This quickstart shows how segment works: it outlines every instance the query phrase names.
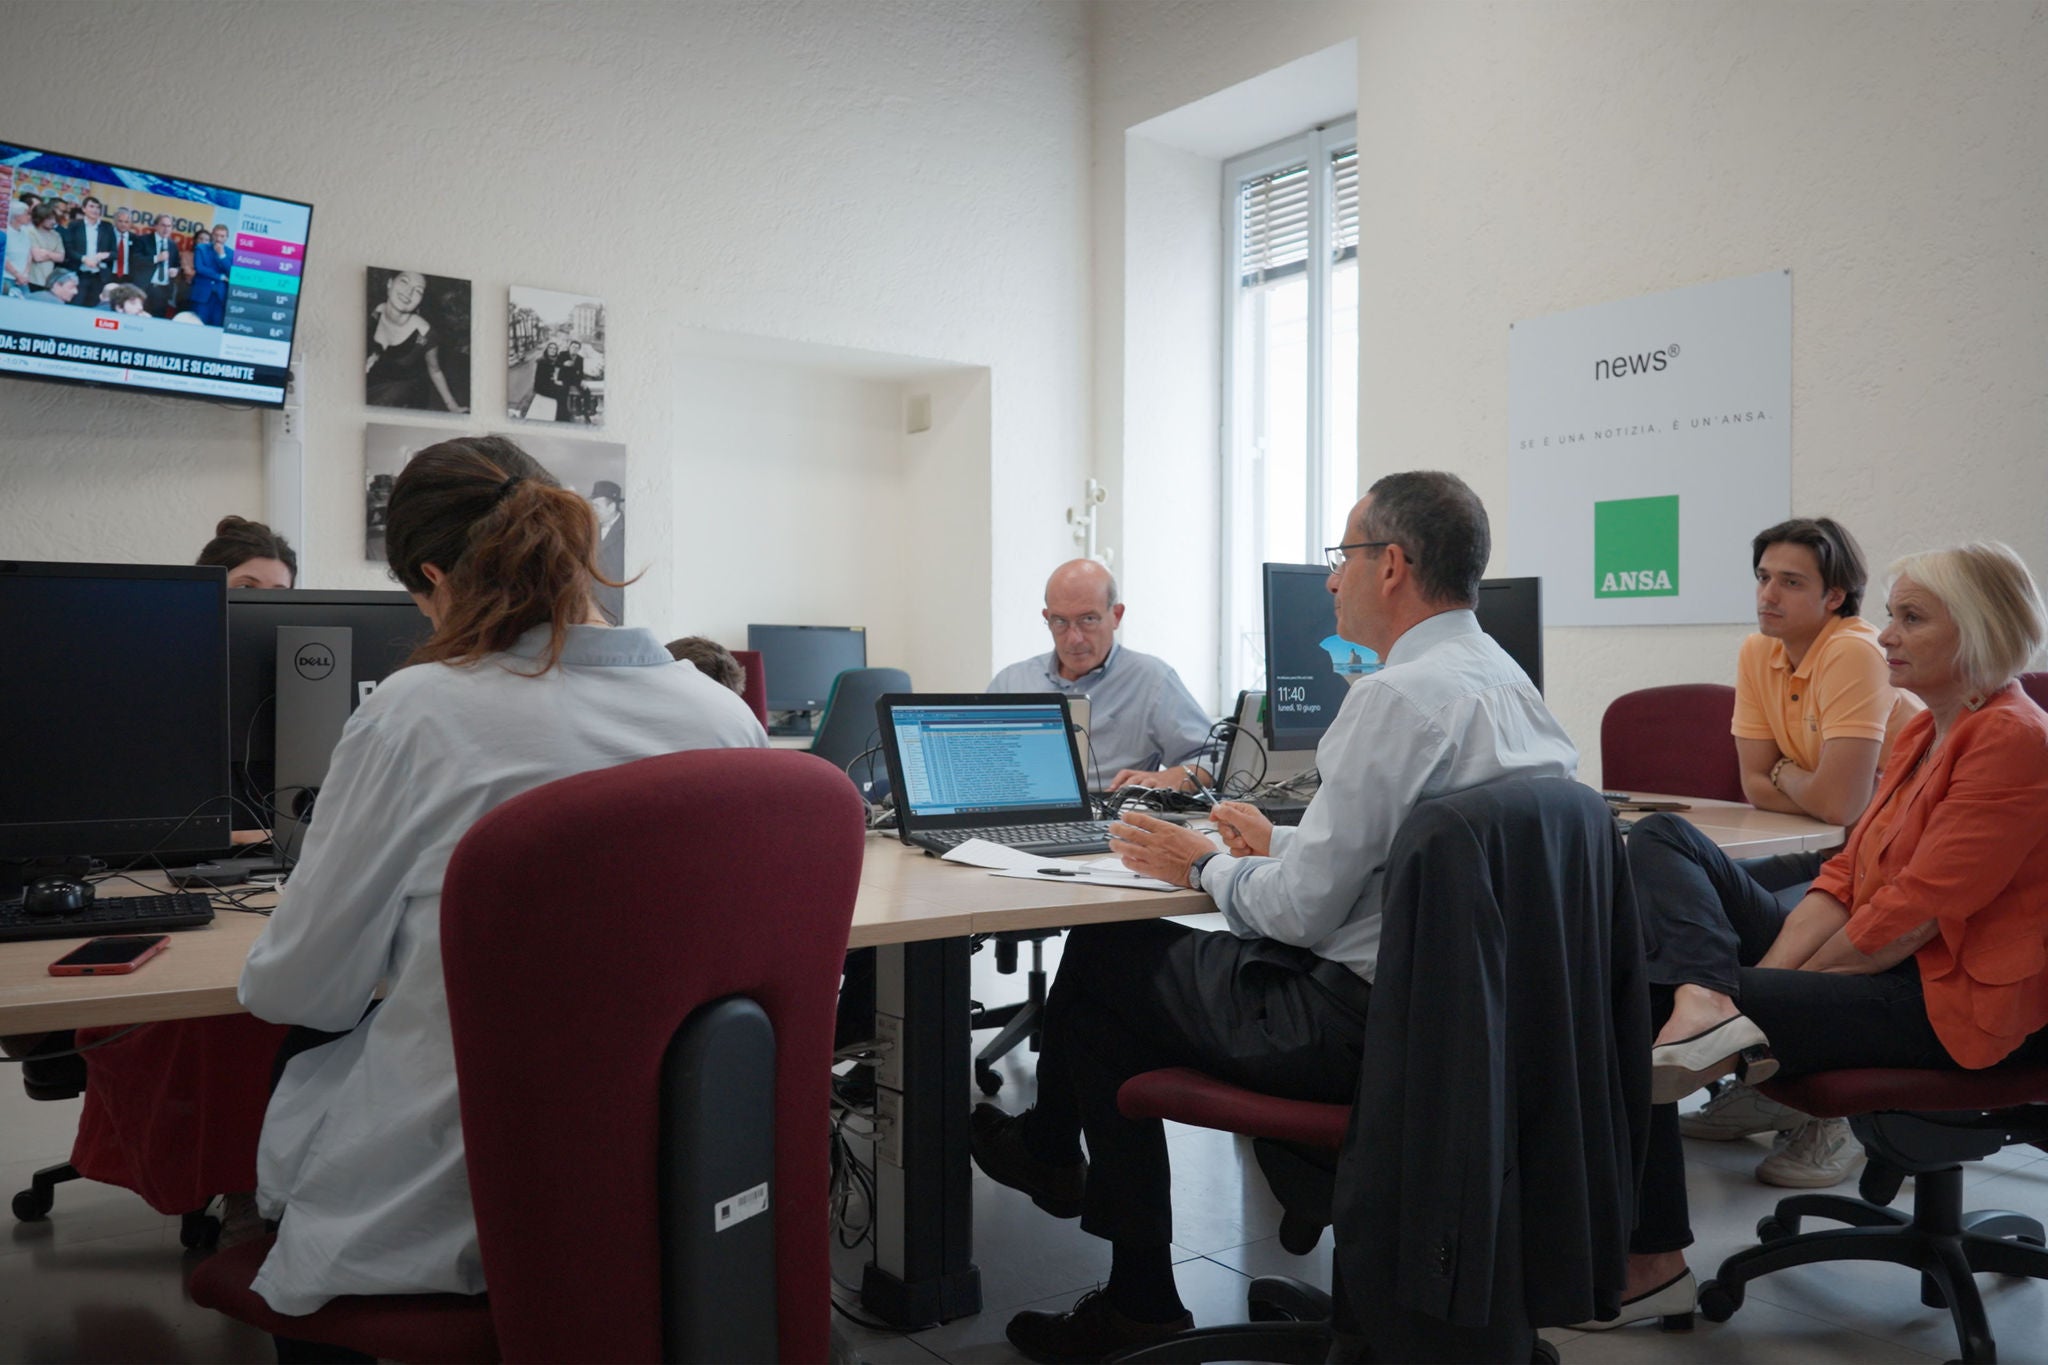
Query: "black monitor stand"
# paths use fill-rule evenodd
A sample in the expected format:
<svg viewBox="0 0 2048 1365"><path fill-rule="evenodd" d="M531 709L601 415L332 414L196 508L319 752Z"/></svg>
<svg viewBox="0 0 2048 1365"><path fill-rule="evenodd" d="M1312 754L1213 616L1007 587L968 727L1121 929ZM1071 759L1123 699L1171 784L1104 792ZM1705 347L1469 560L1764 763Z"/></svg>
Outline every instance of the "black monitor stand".
<svg viewBox="0 0 2048 1365"><path fill-rule="evenodd" d="M774 737L810 737L814 735L813 722L814 713L807 710L771 711L767 733Z"/></svg>

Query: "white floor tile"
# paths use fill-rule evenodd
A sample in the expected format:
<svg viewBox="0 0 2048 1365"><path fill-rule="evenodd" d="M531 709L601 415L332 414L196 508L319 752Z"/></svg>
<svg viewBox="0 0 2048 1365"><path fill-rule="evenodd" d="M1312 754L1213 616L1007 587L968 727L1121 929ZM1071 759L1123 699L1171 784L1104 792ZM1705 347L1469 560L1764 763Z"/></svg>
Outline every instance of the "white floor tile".
<svg viewBox="0 0 2048 1365"><path fill-rule="evenodd" d="M1904 1365L1942 1359L1900 1345L1752 1298L1735 1318L1724 1324L1708 1324L1702 1319L1692 1332L1665 1333L1654 1324L1639 1324L1605 1333L1587 1333L1560 1343L1562 1365L1634 1365L1638 1362L1698 1362L1703 1365L1887 1365L1895 1361Z"/></svg>

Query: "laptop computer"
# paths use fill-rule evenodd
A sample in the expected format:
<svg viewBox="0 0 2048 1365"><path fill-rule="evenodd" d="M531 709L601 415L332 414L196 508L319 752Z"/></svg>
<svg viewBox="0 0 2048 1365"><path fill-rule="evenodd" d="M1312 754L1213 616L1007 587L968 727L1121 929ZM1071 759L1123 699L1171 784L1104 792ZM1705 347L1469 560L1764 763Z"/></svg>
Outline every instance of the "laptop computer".
<svg viewBox="0 0 2048 1365"><path fill-rule="evenodd" d="M887 694L877 700L877 717L903 841L940 856L970 838L982 838L1034 853L1057 855L1107 852L1107 822L1093 819L1066 698L1059 694L907 694Z"/></svg>

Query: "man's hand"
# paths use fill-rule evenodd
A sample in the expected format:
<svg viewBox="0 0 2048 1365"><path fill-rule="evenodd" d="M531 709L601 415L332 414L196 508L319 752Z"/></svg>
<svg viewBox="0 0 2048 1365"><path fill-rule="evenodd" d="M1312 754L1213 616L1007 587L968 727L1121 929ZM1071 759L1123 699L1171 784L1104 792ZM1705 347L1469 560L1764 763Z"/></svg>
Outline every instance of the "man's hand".
<svg viewBox="0 0 2048 1365"><path fill-rule="evenodd" d="M1151 816L1136 812L1125 812L1110 827L1110 850L1119 856L1128 870L1182 886L1187 886L1190 866L1196 858L1215 850L1205 836Z"/></svg>
<svg viewBox="0 0 2048 1365"><path fill-rule="evenodd" d="M1237 857L1270 855L1273 827L1271 821L1255 808L1245 803L1232 801L1218 804L1211 813L1211 818L1228 851Z"/></svg>
<svg viewBox="0 0 2048 1365"><path fill-rule="evenodd" d="M1115 776L1110 785L1114 789L1130 786L1170 790L1184 792L1192 790L1189 767L1184 764L1160 770L1121 769Z"/></svg>

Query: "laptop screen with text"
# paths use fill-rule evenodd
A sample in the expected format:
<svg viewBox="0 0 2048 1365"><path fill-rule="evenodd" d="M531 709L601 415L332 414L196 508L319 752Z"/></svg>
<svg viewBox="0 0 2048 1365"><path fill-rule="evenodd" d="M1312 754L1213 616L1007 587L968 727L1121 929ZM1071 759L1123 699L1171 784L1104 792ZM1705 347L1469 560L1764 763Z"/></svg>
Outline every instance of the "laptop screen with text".
<svg viewBox="0 0 2048 1365"><path fill-rule="evenodd" d="M995 705L897 704L890 708L895 745L903 770L898 800L918 818L997 813L1085 804L1077 779L1073 752L1062 707L1054 702Z"/></svg>

